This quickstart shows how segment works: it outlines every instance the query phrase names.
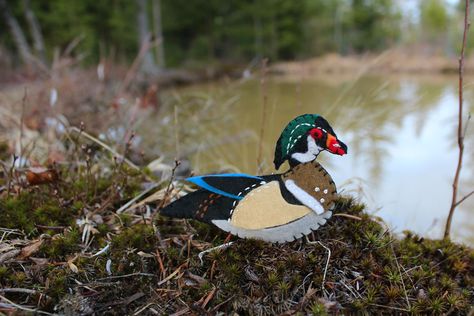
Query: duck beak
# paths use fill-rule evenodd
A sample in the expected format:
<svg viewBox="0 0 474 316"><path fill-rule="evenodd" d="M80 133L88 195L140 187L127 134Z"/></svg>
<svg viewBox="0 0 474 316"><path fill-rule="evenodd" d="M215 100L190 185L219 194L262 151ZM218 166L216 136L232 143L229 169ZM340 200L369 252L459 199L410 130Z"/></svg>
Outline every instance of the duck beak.
<svg viewBox="0 0 474 316"><path fill-rule="evenodd" d="M330 152L334 154L341 155L341 156L347 154L347 147L344 143L340 141L334 136L328 133L327 136L326 145L326 149Z"/></svg>

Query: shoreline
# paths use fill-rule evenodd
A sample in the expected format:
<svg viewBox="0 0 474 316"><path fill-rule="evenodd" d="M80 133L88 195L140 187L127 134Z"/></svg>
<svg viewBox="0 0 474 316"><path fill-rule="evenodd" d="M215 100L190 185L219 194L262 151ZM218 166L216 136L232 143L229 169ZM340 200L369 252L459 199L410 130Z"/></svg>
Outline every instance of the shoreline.
<svg viewBox="0 0 474 316"><path fill-rule="evenodd" d="M342 56L337 54L330 54L299 61L278 62L270 66L270 73L277 75L298 75L305 78L320 75L329 75L360 74L409 75L458 75L458 60L456 56L448 57L437 55L407 54L409 53L394 51L387 51L380 54L373 54ZM471 56L465 59L465 73L474 73L474 69L469 66L474 64L474 58Z"/></svg>

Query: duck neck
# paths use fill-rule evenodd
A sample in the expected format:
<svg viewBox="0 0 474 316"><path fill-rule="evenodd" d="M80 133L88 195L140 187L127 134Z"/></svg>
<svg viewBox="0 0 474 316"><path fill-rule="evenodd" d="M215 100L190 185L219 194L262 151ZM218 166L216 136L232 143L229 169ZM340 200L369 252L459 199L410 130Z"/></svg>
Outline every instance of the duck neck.
<svg viewBox="0 0 474 316"><path fill-rule="evenodd" d="M308 163L310 163L316 160L317 158L317 154L316 156L315 154L314 159L310 160L300 161L294 158L290 158L289 160L289 164L290 168L291 169L301 164Z"/></svg>

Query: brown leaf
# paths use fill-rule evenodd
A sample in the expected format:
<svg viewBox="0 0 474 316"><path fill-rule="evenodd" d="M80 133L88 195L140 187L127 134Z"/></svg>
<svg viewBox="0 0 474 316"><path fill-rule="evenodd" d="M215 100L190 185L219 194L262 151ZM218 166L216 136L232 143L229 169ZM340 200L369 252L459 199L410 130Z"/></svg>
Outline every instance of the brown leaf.
<svg viewBox="0 0 474 316"><path fill-rule="evenodd" d="M19 255L19 259L23 260L28 258L39 250L44 241L43 239L33 240L30 244L26 245L28 246L23 247Z"/></svg>
<svg viewBox="0 0 474 316"><path fill-rule="evenodd" d="M49 169L41 167L33 167L26 171L26 176L27 180L30 185L38 185L52 183L57 182L59 178L57 171L53 169Z"/></svg>

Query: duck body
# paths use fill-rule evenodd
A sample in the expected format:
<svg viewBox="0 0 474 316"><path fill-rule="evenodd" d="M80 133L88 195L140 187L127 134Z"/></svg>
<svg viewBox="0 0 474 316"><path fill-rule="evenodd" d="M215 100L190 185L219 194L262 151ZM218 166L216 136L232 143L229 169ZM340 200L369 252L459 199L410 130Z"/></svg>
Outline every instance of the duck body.
<svg viewBox="0 0 474 316"><path fill-rule="evenodd" d="M186 179L200 187L197 191L191 193L173 202L160 211L162 215L179 218L190 218L212 224L229 233L244 238L253 238L271 242L289 242L304 236L316 230L330 218L337 194L335 185L331 177L316 160L320 152L325 150L333 154L342 155L347 154L347 146L338 139L332 128L326 120L317 114L305 114L297 117L288 123L282 132L276 144L274 163L277 170L286 160L291 168L285 173L257 176L238 174L205 175Z"/></svg>
<svg viewBox="0 0 474 316"><path fill-rule="evenodd" d="M280 243L292 241L302 237L316 230L330 218L337 192L336 187L331 177L317 161L300 164L282 174L255 176L240 174L211 175L189 178L188 181L198 184L201 188L172 203L161 211L162 215L181 218L191 218L213 224L225 231L242 238L251 238ZM296 196L291 192L295 187L305 193L300 193ZM306 205L318 202L316 211Z"/></svg>

